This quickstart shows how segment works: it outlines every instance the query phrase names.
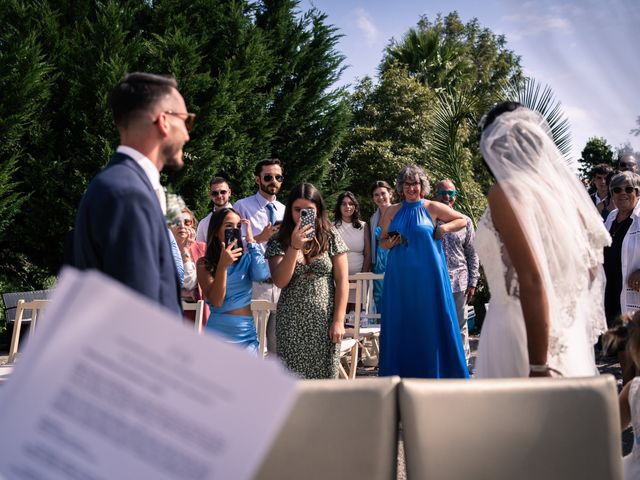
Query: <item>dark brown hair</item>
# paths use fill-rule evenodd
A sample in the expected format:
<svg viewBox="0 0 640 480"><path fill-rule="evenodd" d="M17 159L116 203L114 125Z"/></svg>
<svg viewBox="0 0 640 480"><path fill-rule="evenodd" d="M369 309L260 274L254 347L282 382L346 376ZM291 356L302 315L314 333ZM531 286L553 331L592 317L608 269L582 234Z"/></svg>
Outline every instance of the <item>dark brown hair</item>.
<svg viewBox="0 0 640 480"><path fill-rule="evenodd" d="M240 216L233 208L222 208L213 213L207 232L207 246L204 259L206 269L214 276L220 256L222 248L221 242L218 238L218 233L226 217L230 213L234 213Z"/></svg>
<svg viewBox="0 0 640 480"><path fill-rule="evenodd" d="M289 194L282 224L277 235L280 242L286 249L290 244L291 235L295 227L295 223L292 214L292 206L296 199L305 199L314 203L316 207L315 241L311 241L311 249L307 255L314 257L328 251L331 234L331 224L328 219L327 213L324 201L320 192L311 183L301 183L294 187Z"/></svg>

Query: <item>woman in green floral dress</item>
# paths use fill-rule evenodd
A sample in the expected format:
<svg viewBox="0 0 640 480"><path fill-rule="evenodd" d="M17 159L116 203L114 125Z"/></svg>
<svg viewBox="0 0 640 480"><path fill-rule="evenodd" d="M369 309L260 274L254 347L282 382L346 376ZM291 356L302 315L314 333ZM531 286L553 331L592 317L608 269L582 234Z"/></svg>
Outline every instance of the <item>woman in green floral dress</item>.
<svg viewBox="0 0 640 480"><path fill-rule="evenodd" d="M320 193L312 184L304 183L295 187L289 196L283 221L279 232L272 237L267 246L265 256L268 260L274 285L282 289L276 312L276 332L278 356L290 370L304 378L334 378L338 377L340 344L344 335L344 315L348 294L348 270L346 254L348 249L340 236L328 220L325 205ZM311 210L315 216L315 225L309 224L301 227L301 213L303 209Z"/></svg>

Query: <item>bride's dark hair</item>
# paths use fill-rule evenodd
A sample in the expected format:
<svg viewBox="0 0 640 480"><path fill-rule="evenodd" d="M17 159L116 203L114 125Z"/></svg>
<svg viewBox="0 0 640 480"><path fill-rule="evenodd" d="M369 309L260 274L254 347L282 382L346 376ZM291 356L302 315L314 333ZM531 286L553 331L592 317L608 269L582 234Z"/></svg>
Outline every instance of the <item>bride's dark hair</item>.
<svg viewBox="0 0 640 480"><path fill-rule="evenodd" d="M497 104L486 114L484 115L479 124L480 136L481 138L482 133L494 122L497 117L504 113L514 111L519 108L524 107L520 102L506 101ZM487 171L495 181L493 173L483 157L482 158L482 163Z"/></svg>

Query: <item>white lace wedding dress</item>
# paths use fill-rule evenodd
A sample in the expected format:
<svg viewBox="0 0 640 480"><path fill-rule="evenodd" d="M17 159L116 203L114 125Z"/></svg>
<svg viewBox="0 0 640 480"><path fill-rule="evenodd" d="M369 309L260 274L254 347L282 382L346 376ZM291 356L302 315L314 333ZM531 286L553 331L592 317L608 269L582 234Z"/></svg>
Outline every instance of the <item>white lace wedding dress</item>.
<svg viewBox="0 0 640 480"><path fill-rule="evenodd" d="M527 346L527 337L519 297L517 274L501 239L493 224L490 211L488 208L479 221L475 242L475 248L482 264L489 286L491 298L487 314L482 327L476 364L475 377L482 378L527 377L529 373L529 364ZM590 322L575 321L568 325L564 322L554 322L553 317L559 313L550 307L551 320L548 359L549 365L567 376L585 376L597 374L593 350L594 332ZM576 310L570 314L576 318L586 318L595 312L585 312L585 305L591 305L588 301L581 302L579 298L572 298L570 302L561 302L570 305ZM579 296L592 293L592 291L580 293L573 291L565 294ZM554 288L551 284L546 288Z"/></svg>

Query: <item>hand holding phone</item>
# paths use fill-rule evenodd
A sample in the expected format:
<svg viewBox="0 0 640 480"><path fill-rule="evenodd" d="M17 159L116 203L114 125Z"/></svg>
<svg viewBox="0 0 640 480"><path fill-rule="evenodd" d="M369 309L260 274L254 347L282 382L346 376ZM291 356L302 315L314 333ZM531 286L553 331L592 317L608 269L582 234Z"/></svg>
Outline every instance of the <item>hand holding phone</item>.
<svg viewBox="0 0 640 480"><path fill-rule="evenodd" d="M225 243L225 248L227 248L231 245L234 240L236 240L236 244L234 245L234 249L238 248L242 249L243 248L241 236L241 230L237 228L227 228L224 233Z"/></svg>
<svg viewBox="0 0 640 480"><path fill-rule="evenodd" d="M300 227L301 231L306 225L311 225L313 228L308 231L305 236L310 239L315 236L315 211L311 209L300 209Z"/></svg>

